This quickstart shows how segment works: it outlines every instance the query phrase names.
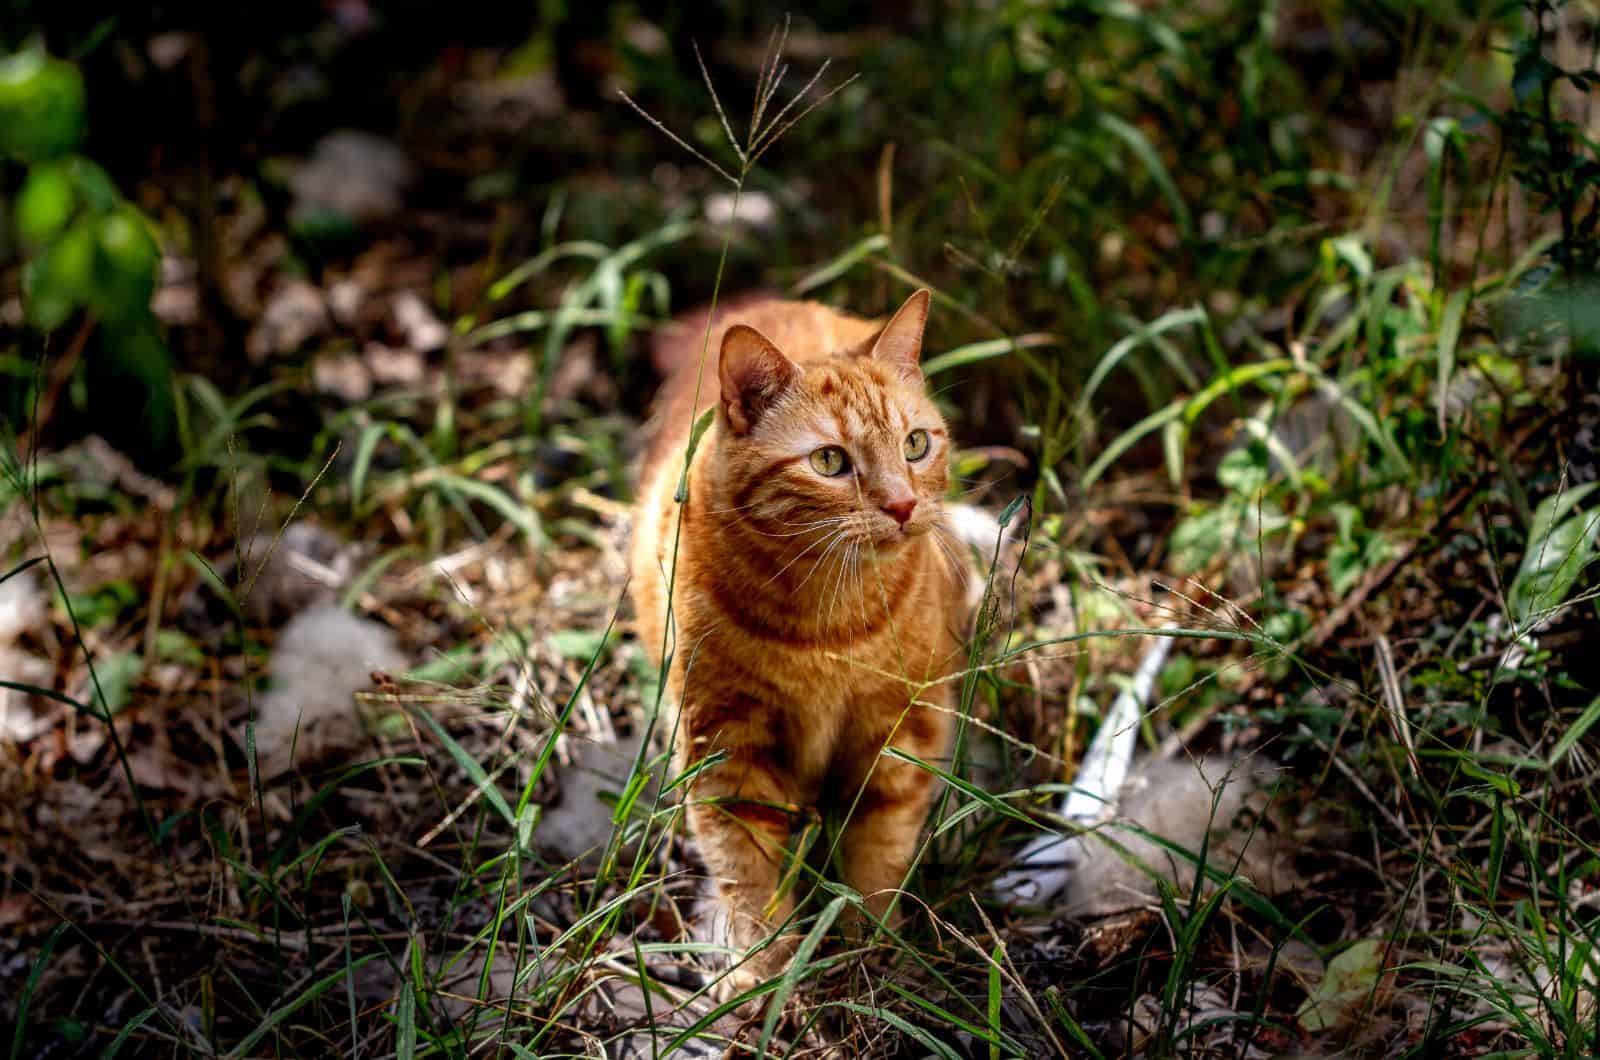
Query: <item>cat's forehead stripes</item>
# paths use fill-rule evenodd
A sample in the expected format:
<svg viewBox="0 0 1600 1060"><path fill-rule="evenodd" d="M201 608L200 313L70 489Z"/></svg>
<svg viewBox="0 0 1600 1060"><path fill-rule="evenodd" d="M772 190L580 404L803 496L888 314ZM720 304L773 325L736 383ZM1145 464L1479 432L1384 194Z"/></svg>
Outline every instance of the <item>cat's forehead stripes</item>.
<svg viewBox="0 0 1600 1060"><path fill-rule="evenodd" d="M906 427L908 418L900 392L903 387L875 362L853 357L812 365L808 371L814 375L811 385L841 436L850 437L876 429L898 433Z"/></svg>
<svg viewBox="0 0 1600 1060"><path fill-rule="evenodd" d="M808 453L822 446L859 444L880 438L897 440L912 427L925 398L873 363L843 355L833 360L807 364L802 381L776 403L756 432L761 444L788 453Z"/></svg>

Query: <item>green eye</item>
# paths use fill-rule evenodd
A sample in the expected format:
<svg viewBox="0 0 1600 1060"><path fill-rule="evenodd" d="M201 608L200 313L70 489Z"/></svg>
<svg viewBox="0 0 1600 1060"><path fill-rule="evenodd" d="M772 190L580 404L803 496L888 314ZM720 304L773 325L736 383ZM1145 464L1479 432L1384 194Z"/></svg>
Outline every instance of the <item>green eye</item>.
<svg viewBox="0 0 1600 1060"><path fill-rule="evenodd" d="M834 477L844 474L850 467L850 462L844 450L837 446L824 446L810 453L810 463L814 470L826 477Z"/></svg>
<svg viewBox="0 0 1600 1060"><path fill-rule="evenodd" d="M904 455L908 461L917 461L924 457L929 450L930 442L928 432L922 429L916 429L907 436L904 445Z"/></svg>

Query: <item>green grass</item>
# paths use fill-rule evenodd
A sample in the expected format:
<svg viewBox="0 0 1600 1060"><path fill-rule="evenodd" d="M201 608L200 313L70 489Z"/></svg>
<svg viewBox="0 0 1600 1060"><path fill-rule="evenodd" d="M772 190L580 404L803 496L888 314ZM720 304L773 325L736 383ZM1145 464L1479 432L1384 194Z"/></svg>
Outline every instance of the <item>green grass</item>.
<svg viewBox="0 0 1600 1060"><path fill-rule="evenodd" d="M65 704L105 748L5 780L21 845L0 895L28 910L1 1013L11 1054L598 1056L634 1036L640 1055L680 1055L745 1023L736 1055L1221 1056L1344 1048L1355 1054L1583 1057L1600 1048L1594 881L1600 862L1594 661L1596 506L1577 432L1595 428L1595 332L1578 296L1592 277L1595 148L1579 119L1594 80L1558 67L1594 16L1581 8L1368 7L1350 11L1089 3L970 10L864 43L824 73L800 58L748 70L744 85L621 53L631 100L595 118L631 200L573 174L529 190L538 217L474 268L494 279L432 300L457 326L436 387L391 387L350 406L312 405L303 364L230 394L198 375L173 382L180 461L162 475L177 500L160 521L124 485L97 486L28 434L7 452L5 577L47 577L55 687L2 686ZM803 899L790 929L803 940L787 974L740 999L718 994L728 955L684 932L698 883L677 799L691 784L645 739L615 784L611 836L585 860L553 858L543 837L578 744L655 728L663 684L629 634L618 572L649 329L672 313L756 284L875 312L924 283L936 291L930 383L952 414L962 494L1028 524L1028 549L991 573L961 686L962 733L936 809L900 906L907 922L850 939L835 924L861 900L828 874L834 820L800 829L785 884ZM1207 865L1190 889L1160 883L1143 910L1089 930L1043 911L998 908L988 883L1051 815L1103 705L1133 667L1148 628L1169 620L1177 643L1141 738L1145 750L1258 748L1285 765L1284 806L1304 887L1265 896L1220 861L1146 833L1173 860ZM307 516L368 547L339 602L402 629L420 667L361 699L368 743L281 780L260 774L249 725L272 635L249 612L261 556L225 565L247 542ZM720 189L781 204L770 229L710 224L645 179L670 164L695 200ZM152 524L150 561L113 589L83 582L84 543L136 538ZM528 358L529 388L511 398L466 380L469 353ZM620 395L607 403L556 389L557 372L581 341ZM68 781L96 792L96 813L68 829L33 816ZM211 642L180 626L183 593L203 580L226 611ZM163 785L144 772L160 739L204 774ZM116 874L93 851L120 850Z"/></svg>

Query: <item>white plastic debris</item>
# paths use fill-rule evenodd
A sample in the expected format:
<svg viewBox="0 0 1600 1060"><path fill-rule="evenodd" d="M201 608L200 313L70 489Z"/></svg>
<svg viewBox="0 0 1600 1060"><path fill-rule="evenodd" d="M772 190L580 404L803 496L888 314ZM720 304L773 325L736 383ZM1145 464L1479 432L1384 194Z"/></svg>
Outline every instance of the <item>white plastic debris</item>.
<svg viewBox="0 0 1600 1060"><path fill-rule="evenodd" d="M1085 755L1076 778L1058 813L1077 826L1090 827L1116 814L1116 799L1129 773L1143 706L1149 699L1170 650L1172 638L1161 634L1145 652L1130 686L1117 696ZM1011 903L1042 903L1066 889L1075 869L1086 857L1085 837L1077 834L1048 834L1034 838L1022 849L1015 866L996 879L993 890L1000 900Z"/></svg>

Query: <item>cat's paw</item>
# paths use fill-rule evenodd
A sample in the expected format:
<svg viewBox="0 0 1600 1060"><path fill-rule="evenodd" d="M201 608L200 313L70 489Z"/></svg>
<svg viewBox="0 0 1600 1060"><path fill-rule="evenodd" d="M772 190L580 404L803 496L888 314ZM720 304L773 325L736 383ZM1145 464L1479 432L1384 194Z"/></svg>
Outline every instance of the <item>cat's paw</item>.
<svg viewBox="0 0 1600 1060"><path fill-rule="evenodd" d="M715 986L714 995L719 1004L748 995L733 1011L741 1018L752 1017L764 1009L771 992L758 989L781 977L791 962L800 940L798 936L785 934L773 939L765 945L748 953L728 970Z"/></svg>

